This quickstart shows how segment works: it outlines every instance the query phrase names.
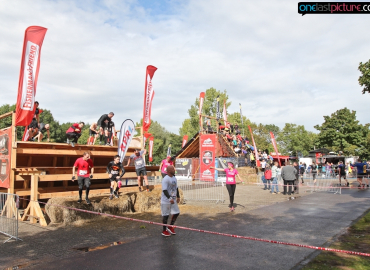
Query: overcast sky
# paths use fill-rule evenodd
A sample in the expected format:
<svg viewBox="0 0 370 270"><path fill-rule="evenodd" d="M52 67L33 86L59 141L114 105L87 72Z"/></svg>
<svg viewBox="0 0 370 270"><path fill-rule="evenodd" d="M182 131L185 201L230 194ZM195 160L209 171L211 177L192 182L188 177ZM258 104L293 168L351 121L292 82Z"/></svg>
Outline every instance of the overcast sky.
<svg viewBox="0 0 370 270"><path fill-rule="evenodd" d="M48 28L41 52L41 63L36 96L41 108L51 109L55 119L61 122L96 121L102 113L115 112L114 120L117 126L127 117L137 121L142 117L146 65L153 65L158 68L153 79L155 94L153 102L152 119L158 121L170 131L177 133L184 119L188 117L187 110L201 92L211 87L227 91L232 102L229 113L239 111L238 102L242 103L243 113L253 122L283 126L286 122L304 125L308 130L314 130L313 125L323 123L323 115L328 115L344 107L357 111L358 120L363 124L368 122L370 95L362 95L358 81L359 73L358 68L359 62L367 62L370 57L370 37L367 33L370 20L370 14L352 15L308 15L302 16L297 13L297 1L244 1L222 0L171 1L127 0L85 1L34 1L0 0L0 105L7 103L14 104L16 100L24 32L28 26L36 25Z"/></svg>

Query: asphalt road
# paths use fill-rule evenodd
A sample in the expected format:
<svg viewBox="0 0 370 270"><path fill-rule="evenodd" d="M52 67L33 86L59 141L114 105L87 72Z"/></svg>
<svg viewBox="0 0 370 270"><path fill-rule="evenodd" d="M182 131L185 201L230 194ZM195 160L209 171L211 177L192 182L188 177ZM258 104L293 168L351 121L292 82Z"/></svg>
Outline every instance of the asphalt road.
<svg viewBox="0 0 370 270"><path fill-rule="evenodd" d="M158 233L151 234L123 244L89 252L78 251L67 258L37 265L34 269L165 269L290 269L299 268L300 263L313 254L314 250L233 238L177 229L177 235L166 238L160 235L161 228L158 227ZM185 214L179 216L177 225L222 232L288 242L318 246L323 246L335 236L344 232L351 223L362 215L370 206L370 190L361 190L354 189L343 191L343 195L338 195L326 193L317 193L281 203L257 209L247 213L227 213L219 215L213 219L195 218Z"/></svg>

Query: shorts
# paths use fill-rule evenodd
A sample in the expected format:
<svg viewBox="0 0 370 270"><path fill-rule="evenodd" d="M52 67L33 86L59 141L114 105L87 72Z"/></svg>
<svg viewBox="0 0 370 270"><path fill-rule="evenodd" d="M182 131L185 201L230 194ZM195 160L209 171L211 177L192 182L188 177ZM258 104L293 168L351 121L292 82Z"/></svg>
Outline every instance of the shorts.
<svg viewBox="0 0 370 270"><path fill-rule="evenodd" d="M137 176L141 176L139 175L146 176L147 174L147 172L145 167L141 167L143 168L136 169L136 172Z"/></svg>
<svg viewBox="0 0 370 270"><path fill-rule="evenodd" d="M174 204L161 204L161 212L162 216L166 216L178 214L180 213L178 205L176 201L175 200Z"/></svg>
<svg viewBox="0 0 370 270"><path fill-rule="evenodd" d="M357 174L357 178L366 178L367 176L367 174L363 173L361 174Z"/></svg>
<svg viewBox="0 0 370 270"><path fill-rule="evenodd" d="M93 136L97 134L97 132L93 130L89 129L89 136Z"/></svg>
<svg viewBox="0 0 370 270"><path fill-rule="evenodd" d="M79 189L82 189L83 187L84 184L86 188L89 188L91 184L90 178L88 177L78 176L78 181Z"/></svg>
<svg viewBox="0 0 370 270"><path fill-rule="evenodd" d="M110 182L117 181L115 182L121 181L121 179L111 178L109 178ZM113 177L113 176L112 175L112 177Z"/></svg>

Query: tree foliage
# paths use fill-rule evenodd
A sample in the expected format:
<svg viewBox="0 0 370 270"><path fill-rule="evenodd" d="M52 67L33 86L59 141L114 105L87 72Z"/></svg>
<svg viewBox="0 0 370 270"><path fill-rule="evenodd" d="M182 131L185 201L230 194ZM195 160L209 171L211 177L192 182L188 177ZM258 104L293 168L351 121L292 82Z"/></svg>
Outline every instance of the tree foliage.
<svg viewBox="0 0 370 270"><path fill-rule="evenodd" d="M152 121L148 133L150 133L154 136L153 153L153 162L150 163L159 165L164 158L166 158L168 147L171 143L171 154L173 155L178 152L181 148L182 142L182 136L172 133L168 131L156 121ZM142 120L134 125L136 126L142 126ZM147 151L147 156L146 160L149 161L149 151ZM148 143L146 143L146 149L148 150ZM140 136L140 130L137 135ZM146 163L149 164L149 162Z"/></svg>
<svg viewBox="0 0 370 270"><path fill-rule="evenodd" d="M205 98L203 103L202 114L214 117L216 117L217 109L217 96L219 96L220 112L222 112L224 103L228 98L227 92L225 89L223 92L215 89L216 88L210 88L205 91ZM192 105L188 111L189 117L183 121L182 126L179 131L180 136L187 135L189 136L189 138L193 137L196 133L200 131L199 116L198 114L199 110L199 97L197 97L195 101L194 105ZM212 125L215 129L217 123L212 119ZM226 102L226 109L231 105L231 102Z"/></svg>
<svg viewBox="0 0 370 270"><path fill-rule="evenodd" d="M307 156L309 151L313 150L313 146L317 135L313 132L307 131L303 125L298 125L294 124L286 123L284 127L279 134L278 141L279 139L279 145L282 153L287 154L297 155L301 152L303 156Z"/></svg>
<svg viewBox="0 0 370 270"><path fill-rule="evenodd" d="M360 62L358 69L361 73L362 74L359 78L358 81L361 87L363 87L362 93L365 94L367 91L369 94L370 90L370 60L364 63Z"/></svg>
<svg viewBox="0 0 370 270"><path fill-rule="evenodd" d="M356 118L356 111L351 111L346 108L338 110L329 116L324 116L324 123L321 125L316 125L315 128L320 131L317 138L317 142L318 146L331 148L335 151L342 151L346 155L357 155L365 158L369 157L369 124L362 125Z"/></svg>

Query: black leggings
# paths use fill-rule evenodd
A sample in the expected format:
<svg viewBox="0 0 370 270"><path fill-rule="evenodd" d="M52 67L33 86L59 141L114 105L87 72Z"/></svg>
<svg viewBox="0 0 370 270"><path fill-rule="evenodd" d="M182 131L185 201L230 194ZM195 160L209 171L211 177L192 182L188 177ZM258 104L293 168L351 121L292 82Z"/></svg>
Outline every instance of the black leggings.
<svg viewBox="0 0 370 270"><path fill-rule="evenodd" d="M234 199L235 190L236 188L236 184L226 184L226 187L228 191L230 200L230 207L234 206L233 205Z"/></svg>
<svg viewBox="0 0 370 270"><path fill-rule="evenodd" d="M66 133L67 138L70 140L72 140L72 142L77 143L78 140L81 135L80 133L70 132L68 133Z"/></svg>

